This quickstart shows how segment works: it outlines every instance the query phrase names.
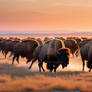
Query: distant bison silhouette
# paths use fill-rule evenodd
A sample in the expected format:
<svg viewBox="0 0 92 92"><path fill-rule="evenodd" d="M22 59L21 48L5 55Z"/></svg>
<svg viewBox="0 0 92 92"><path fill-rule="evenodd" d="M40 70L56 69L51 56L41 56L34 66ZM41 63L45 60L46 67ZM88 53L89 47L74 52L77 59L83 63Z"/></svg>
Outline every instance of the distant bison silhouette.
<svg viewBox="0 0 92 92"><path fill-rule="evenodd" d="M76 40L72 39L66 39L68 40L64 40L65 46L65 47L70 49L73 56L75 54L77 56L78 56L79 50L79 46Z"/></svg>
<svg viewBox="0 0 92 92"><path fill-rule="evenodd" d="M13 65L15 58L19 64L19 56L24 57L27 59L27 62L31 61L33 57L33 53L36 47L39 45L37 41L33 40L23 40L22 42L16 43L13 47L12 55L13 55L12 63Z"/></svg>

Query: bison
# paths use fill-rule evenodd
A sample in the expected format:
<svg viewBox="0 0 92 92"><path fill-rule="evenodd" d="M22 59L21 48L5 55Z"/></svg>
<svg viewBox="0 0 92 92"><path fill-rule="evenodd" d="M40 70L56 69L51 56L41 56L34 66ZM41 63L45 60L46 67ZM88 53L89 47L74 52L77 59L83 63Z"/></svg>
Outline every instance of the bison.
<svg viewBox="0 0 92 92"><path fill-rule="evenodd" d="M10 40L6 41L5 46L4 52L5 57L5 59L8 53L13 51L13 46L17 43L19 43L19 41L15 41Z"/></svg>
<svg viewBox="0 0 92 92"><path fill-rule="evenodd" d="M41 69L42 67L43 71L45 71L42 64L43 64L43 62L47 63L47 70L48 68L51 72L54 68L55 73L57 68L60 64L63 66L64 69L65 65L66 67L69 62L68 61L69 59L68 58L69 52L68 54L69 50L65 48L63 47L65 47L63 42L60 40L55 39L47 41L44 43L44 44L37 47L34 52L34 59L33 57L32 62L29 68L30 70L34 62L38 59L39 66L39 70L41 73Z"/></svg>
<svg viewBox="0 0 92 92"><path fill-rule="evenodd" d="M64 41L65 45L65 47L70 49L73 56L75 54L77 57L79 53L79 45L78 45L76 40L68 39Z"/></svg>
<svg viewBox="0 0 92 92"><path fill-rule="evenodd" d="M92 40L88 39L84 39L86 40L82 40L79 44L79 46L80 48L86 44L90 41Z"/></svg>
<svg viewBox="0 0 92 92"><path fill-rule="evenodd" d="M84 72L85 60L89 61L87 63L88 68L90 68L89 71L90 72L92 68L92 41L89 42L80 48L80 52L83 65L83 70Z"/></svg>
<svg viewBox="0 0 92 92"><path fill-rule="evenodd" d="M33 53L36 47L39 45L37 41L33 40L23 40L22 42L16 43L13 47L12 55L13 55L12 63L13 65L15 58L19 64L19 56L23 57L24 59L24 56L27 60L27 62L31 61L31 60L33 57Z"/></svg>

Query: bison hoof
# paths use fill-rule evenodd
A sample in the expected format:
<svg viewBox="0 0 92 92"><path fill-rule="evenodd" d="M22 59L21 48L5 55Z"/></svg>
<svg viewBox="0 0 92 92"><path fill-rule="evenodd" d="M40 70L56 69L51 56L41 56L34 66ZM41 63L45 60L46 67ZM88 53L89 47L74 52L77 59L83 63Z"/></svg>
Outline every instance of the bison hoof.
<svg viewBox="0 0 92 92"><path fill-rule="evenodd" d="M45 72L45 70L42 71Z"/></svg>
<svg viewBox="0 0 92 92"><path fill-rule="evenodd" d="M89 72L91 72L91 69L89 69Z"/></svg>

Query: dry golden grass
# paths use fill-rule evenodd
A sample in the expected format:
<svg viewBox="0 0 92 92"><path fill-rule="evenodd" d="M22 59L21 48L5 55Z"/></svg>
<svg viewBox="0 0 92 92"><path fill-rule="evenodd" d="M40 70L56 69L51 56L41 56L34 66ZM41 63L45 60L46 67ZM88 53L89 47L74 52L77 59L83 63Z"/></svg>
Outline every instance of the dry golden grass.
<svg viewBox="0 0 92 92"><path fill-rule="evenodd" d="M55 90L69 90L71 91L70 92L74 92L76 91L72 91L71 90L75 90L77 89L83 92L89 92L87 91L91 92L92 90L92 74L87 72L73 71L66 71L54 73L46 72L47 73L31 72L26 69L27 68L19 67L14 66L16 65L6 64L0 64L0 92L25 92L40 91L38 92L43 91L51 91L53 92Z"/></svg>
<svg viewBox="0 0 92 92"><path fill-rule="evenodd" d="M80 71L82 70L82 65L80 57L76 58L72 58L70 59L70 63L67 68L66 67L63 71L61 67L60 67L56 70L59 72L55 73L45 72L46 73L42 72L43 73L38 72L38 67L37 63L34 64L32 68L32 71L29 71L28 68L29 65L26 65L25 62L21 62L26 60L22 59L20 59L20 64L15 63L13 66L11 63L11 59L7 58L6 60L0 53L1 58L0 59L0 92L39 92L37 91L42 92L59 92L59 91L64 92L92 92L92 73L87 72L88 71L86 67L86 72L84 72ZM79 90L80 91L75 91L75 90Z"/></svg>

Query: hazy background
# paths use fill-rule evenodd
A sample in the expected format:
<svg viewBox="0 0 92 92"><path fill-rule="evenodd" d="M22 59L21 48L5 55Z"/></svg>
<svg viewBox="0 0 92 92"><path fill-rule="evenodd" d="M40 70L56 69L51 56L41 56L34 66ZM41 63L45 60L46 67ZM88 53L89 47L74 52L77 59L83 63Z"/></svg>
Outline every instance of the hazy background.
<svg viewBox="0 0 92 92"><path fill-rule="evenodd" d="M37 30L41 32L51 32L49 31L58 32L56 31L60 32L66 30L66 32L78 31L85 32L92 32L92 0L0 0L0 30L2 31L6 30L11 31L22 31L27 30L32 32L36 32Z"/></svg>

